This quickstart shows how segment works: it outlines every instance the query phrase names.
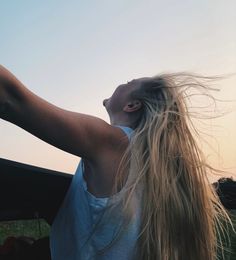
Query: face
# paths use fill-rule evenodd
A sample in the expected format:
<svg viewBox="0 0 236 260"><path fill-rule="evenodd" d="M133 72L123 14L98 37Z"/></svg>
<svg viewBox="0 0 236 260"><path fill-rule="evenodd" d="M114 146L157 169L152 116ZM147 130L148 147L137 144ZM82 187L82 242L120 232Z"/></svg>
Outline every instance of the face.
<svg viewBox="0 0 236 260"><path fill-rule="evenodd" d="M122 84L117 87L111 97L103 101L103 104L107 111L111 119L114 115L115 115L123 111L124 107L130 103L128 102L132 102L131 95L132 91L133 91L139 88L143 82L144 82L151 78L139 78L141 79L136 79L126 83L127 84Z"/></svg>
<svg viewBox="0 0 236 260"><path fill-rule="evenodd" d="M112 114L118 113L118 112L122 111L123 107L125 104L126 103L129 92L128 83L127 84L123 84L118 86L115 90L111 97L103 101L103 104L107 111L109 115Z"/></svg>

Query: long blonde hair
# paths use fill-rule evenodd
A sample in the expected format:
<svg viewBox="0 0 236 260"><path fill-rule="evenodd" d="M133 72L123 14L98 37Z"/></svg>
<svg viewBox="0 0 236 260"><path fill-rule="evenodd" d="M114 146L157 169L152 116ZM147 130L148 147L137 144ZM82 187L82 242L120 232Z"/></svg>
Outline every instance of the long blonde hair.
<svg viewBox="0 0 236 260"><path fill-rule="evenodd" d="M209 78L183 73L177 74L165 74L154 77L131 94L133 99L139 99L142 103L142 111L135 127L133 136L121 164L115 187L121 187L125 181L122 174L124 168L131 164L130 172L133 176L126 193L123 198L124 212L128 212L132 202L132 196L141 184L142 188L142 215L140 233L138 240L138 253L139 259L146 260L213 260L218 259L217 252L219 253L223 247L221 236L227 236L227 231L224 230L224 225L232 222L209 181L207 175L213 169L207 164L194 136L195 129L192 122L187 103L188 96L187 92L191 88L202 90L209 90L202 82L206 82ZM131 221L133 214L128 214Z"/></svg>

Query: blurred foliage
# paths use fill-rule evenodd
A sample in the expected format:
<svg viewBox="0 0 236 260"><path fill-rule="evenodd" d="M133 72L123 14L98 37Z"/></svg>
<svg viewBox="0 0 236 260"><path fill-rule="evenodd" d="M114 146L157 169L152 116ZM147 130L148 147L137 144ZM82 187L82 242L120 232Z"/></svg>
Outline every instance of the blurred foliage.
<svg viewBox="0 0 236 260"><path fill-rule="evenodd" d="M228 240L223 238L223 236L221 236L222 240L223 240L224 252L224 259L220 251L218 254L218 259L221 260L225 259L226 260L236 260L236 233L235 233L230 225L228 225L228 231L227 233L229 234L230 244L229 244ZM229 211L228 212L230 217L232 221L235 230L236 232L236 210L231 210Z"/></svg>
<svg viewBox="0 0 236 260"><path fill-rule="evenodd" d="M10 236L17 237L23 236L30 237L37 239L47 236L49 236L50 231L50 227L45 220L41 219L36 219L32 220L22 220L12 221L0 222L0 245L4 243L5 239Z"/></svg>
<svg viewBox="0 0 236 260"><path fill-rule="evenodd" d="M3 244L6 238L12 236L17 237L24 236L29 237L33 237L34 239L38 239L44 237L49 236L50 230L50 226L42 219L34 220L23 220L13 221L1 222L0 225L0 245ZM231 243L230 247L229 244L222 238L224 242L225 249L224 258L222 256L220 252L218 255L218 260L236 260L236 234L229 225L229 235ZM229 210L229 215L233 223L233 224L236 231L236 210Z"/></svg>

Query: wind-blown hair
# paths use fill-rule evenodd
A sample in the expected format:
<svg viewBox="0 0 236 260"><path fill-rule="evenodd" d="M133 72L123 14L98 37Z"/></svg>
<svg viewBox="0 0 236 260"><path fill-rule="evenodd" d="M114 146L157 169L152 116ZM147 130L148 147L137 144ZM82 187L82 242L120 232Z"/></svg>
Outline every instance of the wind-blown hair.
<svg viewBox="0 0 236 260"><path fill-rule="evenodd" d="M128 212L132 202L132 197L138 187L142 186L142 215L140 235L138 239L138 253L139 259L152 260L156 259L167 260L216 260L223 247L219 232L224 236L228 234L224 230L223 224L232 223L226 211L222 205L214 189L207 178L208 172L214 170L206 162L202 153L195 139L194 133L196 130L193 125L187 104L188 95L187 93L190 88L207 91L208 87L200 82L205 82L211 78L183 74L165 74L152 78L138 89L132 92L132 98L140 100L142 105L140 116L136 124L130 144L122 161L115 187L117 188L124 184L125 180L122 174L123 170L127 165L131 165L130 174L132 174L132 181L124 197L124 211ZM133 218L131 213L128 218Z"/></svg>

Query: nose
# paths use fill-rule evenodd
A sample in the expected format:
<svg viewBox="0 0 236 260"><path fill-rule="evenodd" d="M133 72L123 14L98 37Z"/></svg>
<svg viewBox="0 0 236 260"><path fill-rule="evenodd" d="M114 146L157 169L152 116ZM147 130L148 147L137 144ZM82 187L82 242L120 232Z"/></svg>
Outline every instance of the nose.
<svg viewBox="0 0 236 260"><path fill-rule="evenodd" d="M108 100L109 99L104 99L103 102L103 106L105 107Z"/></svg>

